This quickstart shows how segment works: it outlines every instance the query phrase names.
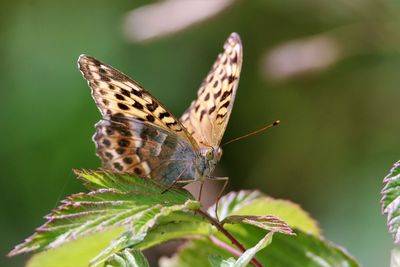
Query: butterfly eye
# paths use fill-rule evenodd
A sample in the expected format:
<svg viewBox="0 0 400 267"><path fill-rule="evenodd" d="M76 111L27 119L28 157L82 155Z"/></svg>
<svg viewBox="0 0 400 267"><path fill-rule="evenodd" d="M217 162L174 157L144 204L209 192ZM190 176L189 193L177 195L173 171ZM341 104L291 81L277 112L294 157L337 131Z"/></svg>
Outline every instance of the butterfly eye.
<svg viewBox="0 0 400 267"><path fill-rule="evenodd" d="M208 150L206 153L206 159L208 160L212 160L213 158L213 150Z"/></svg>

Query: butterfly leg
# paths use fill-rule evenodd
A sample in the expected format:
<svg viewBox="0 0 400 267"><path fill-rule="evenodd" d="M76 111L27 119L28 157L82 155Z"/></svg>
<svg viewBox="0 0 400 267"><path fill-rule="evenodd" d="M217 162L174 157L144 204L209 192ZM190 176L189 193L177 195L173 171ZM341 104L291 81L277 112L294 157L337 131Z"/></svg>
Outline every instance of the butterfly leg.
<svg viewBox="0 0 400 267"><path fill-rule="evenodd" d="M203 189L204 181L201 181L199 192L198 197L198 201L201 202L202 191Z"/></svg>
<svg viewBox="0 0 400 267"><path fill-rule="evenodd" d="M224 181L224 183L216 199L215 210L215 214L217 221L220 221L218 215L218 207L219 201L222 196L223 193L225 189L228 184L229 180L229 177L209 177L208 179L212 180L223 181Z"/></svg>

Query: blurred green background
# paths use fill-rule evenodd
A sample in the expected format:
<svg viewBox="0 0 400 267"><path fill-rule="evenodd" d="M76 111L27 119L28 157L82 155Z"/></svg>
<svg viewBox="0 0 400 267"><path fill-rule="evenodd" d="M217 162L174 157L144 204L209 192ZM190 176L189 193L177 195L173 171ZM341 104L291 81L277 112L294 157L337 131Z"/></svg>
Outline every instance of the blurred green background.
<svg viewBox="0 0 400 267"><path fill-rule="evenodd" d="M295 201L317 219L327 238L343 246L365 266L388 266L391 245L379 204L382 179L398 159L400 126L398 119L400 98L400 2L379 0L349 1L306 0L234 1L216 15L176 33L143 42L130 42L123 29L126 13L150 2L144 1L91 1L18 0L0 2L0 106L1 130L0 147L1 187L0 254L4 255L44 222L43 217L65 196L84 189L71 172L71 168L96 168L100 166L91 137L94 132L94 124L100 117L85 82L77 69L76 60L81 53L92 55L114 66L139 82L177 115L186 109L230 32L236 31L241 35L244 48L244 61L239 89L231 119L225 137L225 141L279 118L282 122L280 126L261 135L230 145L226 148L218 171L230 177L230 190L257 188L272 196ZM321 64L292 76L274 68L281 63L265 68L265 58L277 48L297 40L307 40L311 57L306 53L299 59L296 50L288 55L282 64L294 68L311 59ZM27 257L20 256L12 259L0 258L0 266L22 266ZM168 24L177 14L165 12L156 18ZM134 25L145 31L149 25ZM317 43L320 36L329 43ZM311 53L321 48L317 57Z"/></svg>

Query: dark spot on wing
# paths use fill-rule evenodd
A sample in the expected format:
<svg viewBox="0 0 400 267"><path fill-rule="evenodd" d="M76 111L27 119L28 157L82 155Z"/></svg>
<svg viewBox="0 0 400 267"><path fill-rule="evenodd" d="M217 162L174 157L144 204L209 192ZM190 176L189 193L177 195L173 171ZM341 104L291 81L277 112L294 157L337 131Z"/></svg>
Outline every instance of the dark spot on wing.
<svg viewBox="0 0 400 267"><path fill-rule="evenodd" d="M93 64L99 67L102 65L101 62L94 58L90 57L85 57L89 59L89 61L93 62Z"/></svg>
<svg viewBox="0 0 400 267"><path fill-rule="evenodd" d="M120 113L116 113L116 114L110 116L110 120L114 121L115 122L125 122L126 120L126 116L125 118L124 114ZM119 102L118 104L120 104ZM124 105L123 103L122 105ZM114 124L113 126L115 126Z"/></svg>
<svg viewBox="0 0 400 267"><path fill-rule="evenodd" d="M114 123L113 126L113 128L117 131L123 136L127 137L132 136L132 135L128 127L118 124ZM121 121L123 121L122 119Z"/></svg>
<svg viewBox="0 0 400 267"><path fill-rule="evenodd" d="M167 112L163 112L159 114L159 119L163 119L165 117L170 117L170 114Z"/></svg>
<svg viewBox="0 0 400 267"><path fill-rule="evenodd" d="M121 155L125 153L125 149L121 148L117 148L116 151L119 155Z"/></svg>
<svg viewBox="0 0 400 267"><path fill-rule="evenodd" d="M119 163L118 162L114 162L113 164L114 168L120 171L124 170L123 169L123 166Z"/></svg>
<svg viewBox="0 0 400 267"><path fill-rule="evenodd" d="M132 164L133 163L133 159L129 157L125 157L124 159L123 157L123 162L127 164Z"/></svg>
<svg viewBox="0 0 400 267"><path fill-rule="evenodd" d="M228 77L228 83L230 84L237 79L236 78L236 77L232 75Z"/></svg>
<svg viewBox="0 0 400 267"><path fill-rule="evenodd" d="M167 123L165 124L169 127L173 125L176 125L178 123L175 121L173 122Z"/></svg>
<svg viewBox="0 0 400 267"><path fill-rule="evenodd" d="M111 135L115 132L110 128L106 128L106 133L107 135Z"/></svg>
<svg viewBox="0 0 400 267"><path fill-rule="evenodd" d="M238 61L238 57L236 53L235 54L235 55L232 59L232 61L233 63L237 63Z"/></svg>
<svg viewBox="0 0 400 267"><path fill-rule="evenodd" d="M213 106L209 111L209 114L211 114L215 111L216 107L217 106Z"/></svg>
<svg viewBox="0 0 400 267"><path fill-rule="evenodd" d="M202 119L206 112L205 110L202 110L200 116L200 121L202 121Z"/></svg>
<svg viewBox="0 0 400 267"><path fill-rule="evenodd" d="M111 81L110 78L105 75L100 73L99 76L100 74L100 80L101 80L105 82L110 82Z"/></svg>
<svg viewBox="0 0 400 267"><path fill-rule="evenodd" d="M119 100L125 100L125 97L119 94L115 94L115 97Z"/></svg>
<svg viewBox="0 0 400 267"><path fill-rule="evenodd" d="M151 102L153 103L148 103L146 106L149 111L153 112L158 106L159 105L155 102Z"/></svg>
<svg viewBox="0 0 400 267"><path fill-rule="evenodd" d="M130 92L128 90L121 88L121 93L124 95L128 97L130 97Z"/></svg>
<svg viewBox="0 0 400 267"><path fill-rule="evenodd" d="M104 139L102 143L107 147L108 147L112 144L111 143L108 139Z"/></svg>
<svg viewBox="0 0 400 267"><path fill-rule="evenodd" d="M143 110L143 105L136 101L135 100L134 104L131 105L137 109L142 110Z"/></svg>
<svg viewBox="0 0 400 267"><path fill-rule="evenodd" d="M227 101L221 106L227 108L229 106L230 102L231 101Z"/></svg>
<svg viewBox="0 0 400 267"><path fill-rule="evenodd" d="M222 101L226 99L231 93L230 91L225 91L221 97L220 101Z"/></svg>
<svg viewBox="0 0 400 267"><path fill-rule="evenodd" d="M149 122L154 122L155 120L154 116L150 115L147 115L146 118Z"/></svg>
<svg viewBox="0 0 400 267"><path fill-rule="evenodd" d="M216 99L221 95L222 91L222 89L221 89L216 93L215 92L214 96Z"/></svg>
<svg viewBox="0 0 400 267"><path fill-rule="evenodd" d="M129 107L126 105L122 103L119 103L117 104L120 109L125 110L129 110Z"/></svg>
<svg viewBox="0 0 400 267"><path fill-rule="evenodd" d="M131 93L135 95L135 96L142 97L142 92L134 89L133 90L132 88Z"/></svg>
<svg viewBox="0 0 400 267"><path fill-rule="evenodd" d="M130 146L128 145L130 144L129 140L124 139L120 139L118 142L119 146L124 147Z"/></svg>
<svg viewBox="0 0 400 267"><path fill-rule="evenodd" d="M134 168L134 171L137 175L141 175L142 174L142 170L139 168Z"/></svg>

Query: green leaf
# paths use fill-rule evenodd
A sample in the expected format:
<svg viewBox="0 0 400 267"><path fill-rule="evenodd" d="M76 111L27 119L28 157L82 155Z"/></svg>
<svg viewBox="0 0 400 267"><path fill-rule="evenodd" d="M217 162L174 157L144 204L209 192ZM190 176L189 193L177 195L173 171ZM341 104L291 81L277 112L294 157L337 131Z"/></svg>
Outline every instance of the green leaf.
<svg viewBox="0 0 400 267"><path fill-rule="evenodd" d="M263 195L257 192L245 191L241 191L237 193L233 192L223 197L220 201L220 207L218 213L226 219L233 215L246 215L248 214L262 216L266 214L272 214L283 219L292 227L298 227L295 230L296 236L286 235L275 235L274 240L265 251L257 252L256 257L263 265L271 267L322 267L355 267L360 265L349 254L340 247L326 240L319 235L319 228L313 219L297 205L285 200L277 200ZM199 266L207 266L208 263L203 260L213 254L219 255L225 259L231 257L221 246L209 239L195 242L191 241L170 259L164 259L160 262L160 266L164 267L191 266L198 266L197 263L200 260ZM252 222L249 224L229 224L227 223L223 226L247 248L254 247L258 242L262 238L267 234L266 230ZM215 237L226 243L226 245L232 245L229 241L219 233L215 233ZM210 213L215 208L210 207ZM240 202L240 199L244 200L244 204ZM230 217L235 219L240 217Z"/></svg>
<svg viewBox="0 0 400 267"><path fill-rule="evenodd" d="M262 193L258 191L243 190L238 192L231 192L221 198L218 204L218 208L217 213L218 213L218 217L222 222L227 216L235 214L242 208L247 206L254 201L264 197ZM215 204L208 209L208 213L216 219L215 210ZM256 214L251 214L254 215Z"/></svg>
<svg viewBox="0 0 400 267"><path fill-rule="evenodd" d="M295 230L296 236L280 235L275 235L274 240L265 251L256 255L257 259L266 265L277 267L291 266L296 267L307 266L311 267L316 266L324 266L340 267L359 266L359 264L345 251L340 247L322 238L307 234L299 230ZM251 226L243 225L239 227L235 225L235 229L233 229L227 225L227 229L246 247L249 247L257 241L257 237L265 233L263 230Z"/></svg>
<svg viewBox="0 0 400 267"><path fill-rule="evenodd" d="M92 258L102 251L111 241L116 236L122 233L125 229L122 227L99 233L95 233L73 241L53 249L35 254L30 259L27 264L27 267L52 267L56 266L60 267L64 266L87 267L90 260Z"/></svg>
<svg viewBox="0 0 400 267"><path fill-rule="evenodd" d="M272 242L272 239L274 232L269 232L266 236L259 241L255 246L251 248L246 250L239 258L236 262L234 266L237 267L245 267L252 259L256 254L256 253L264 248Z"/></svg>
<svg viewBox="0 0 400 267"><path fill-rule="evenodd" d="M398 248L394 248L393 250L392 248L391 256L390 267L400 267L400 249Z"/></svg>
<svg viewBox="0 0 400 267"><path fill-rule="evenodd" d="M360 267L353 257L340 247L326 240L300 231L296 231L296 236L280 235L274 235L273 242L269 245L267 249L256 254L256 258L263 264L269 267L330 267ZM204 260L214 254L220 255L224 258L233 257L222 249L209 241L203 240L198 240L194 242L191 241L183 247L171 258L163 258L160 262L160 267L181 267L208 266L210 263ZM253 239L260 236L256 233L250 233L245 236L249 239ZM242 235L238 240L247 247L250 242L244 242ZM266 233L263 230L253 227L255 230ZM244 225L238 225L237 227L244 227ZM238 237L236 232L234 235Z"/></svg>
<svg viewBox="0 0 400 267"><path fill-rule="evenodd" d="M232 224L247 224L255 226L263 229L269 231L290 235L294 235L293 230L289 227L287 223L276 216L270 215L264 216L236 215L232 215L225 218L222 222L224 225L225 223Z"/></svg>
<svg viewBox="0 0 400 267"><path fill-rule="evenodd" d="M252 216L236 215L232 215L225 218L221 223L236 224L245 224L252 225L265 230L269 231L255 246L247 250L241 255L237 261L231 258L226 260L218 261L221 259L212 255L209 259L210 263L214 266L220 266L245 267L250 262L257 252L261 250L271 243L273 234L275 233L279 233L291 235L294 235L292 229L288 226L286 222L275 216Z"/></svg>
<svg viewBox="0 0 400 267"><path fill-rule="evenodd" d="M214 254L213 254L209 256L209 263L210 263L212 267L234 267L236 262L234 258L225 259L218 255Z"/></svg>
<svg viewBox="0 0 400 267"><path fill-rule="evenodd" d="M126 249L124 250L116 253L110 256L106 262L105 261L104 267L149 267L148 261L140 251L135 249Z"/></svg>
<svg viewBox="0 0 400 267"><path fill-rule="evenodd" d="M190 236L209 236L215 231L211 224L192 214L185 214L188 216L194 216L191 220L187 219L185 222L183 214L174 213L169 217L177 220L166 223L161 223L142 235L138 238L134 237L134 233L130 231L127 231L113 241L111 245L94 258L92 259L91 264L93 266L97 266L101 264L111 255L127 247L131 247L142 250L146 249L153 246L173 239L184 238Z"/></svg>
<svg viewBox="0 0 400 267"><path fill-rule="evenodd" d="M238 192L231 192L221 198L218 207L218 217L222 220L229 216L236 215L251 215L258 216L273 215L285 221L289 226L320 237L320 230L316 221L312 218L299 205L287 200L275 199L267 196L257 191L242 190ZM208 209L208 213L215 216L215 204Z"/></svg>
<svg viewBox="0 0 400 267"><path fill-rule="evenodd" d="M159 262L159 267L185 267L206 266L210 266L209 259L210 255L214 254L219 255L222 259L231 257L232 255L227 251L204 239L197 239L186 243L179 248L178 252L174 256L169 258L165 257L162 257Z"/></svg>
<svg viewBox="0 0 400 267"><path fill-rule="evenodd" d="M389 232L391 233L394 239L394 243L400 244L400 160L394 164L394 165L387 176L384 179L384 187L381 193L383 196L381 201L382 207L382 212L387 215L387 224Z"/></svg>
<svg viewBox="0 0 400 267"><path fill-rule="evenodd" d="M119 227L123 227L127 230L111 244L102 255L110 255L130 244L135 244L144 240L148 231L155 228L159 225L165 225L169 223L175 223L181 220L199 224L204 223L204 219L192 211L200 208L200 203L194 200L192 196L186 191L181 189L172 189L162 194L166 187L155 184L152 180L125 175L118 175L103 171L77 171L78 176L85 181L85 185L94 191L87 193L80 193L72 195L62 202L62 205L45 217L48 221L42 226L28 239L9 253L10 256L33 251L35 252L57 247L71 241L96 232L100 232ZM154 235L158 232L154 232L152 245L156 243Z"/></svg>

